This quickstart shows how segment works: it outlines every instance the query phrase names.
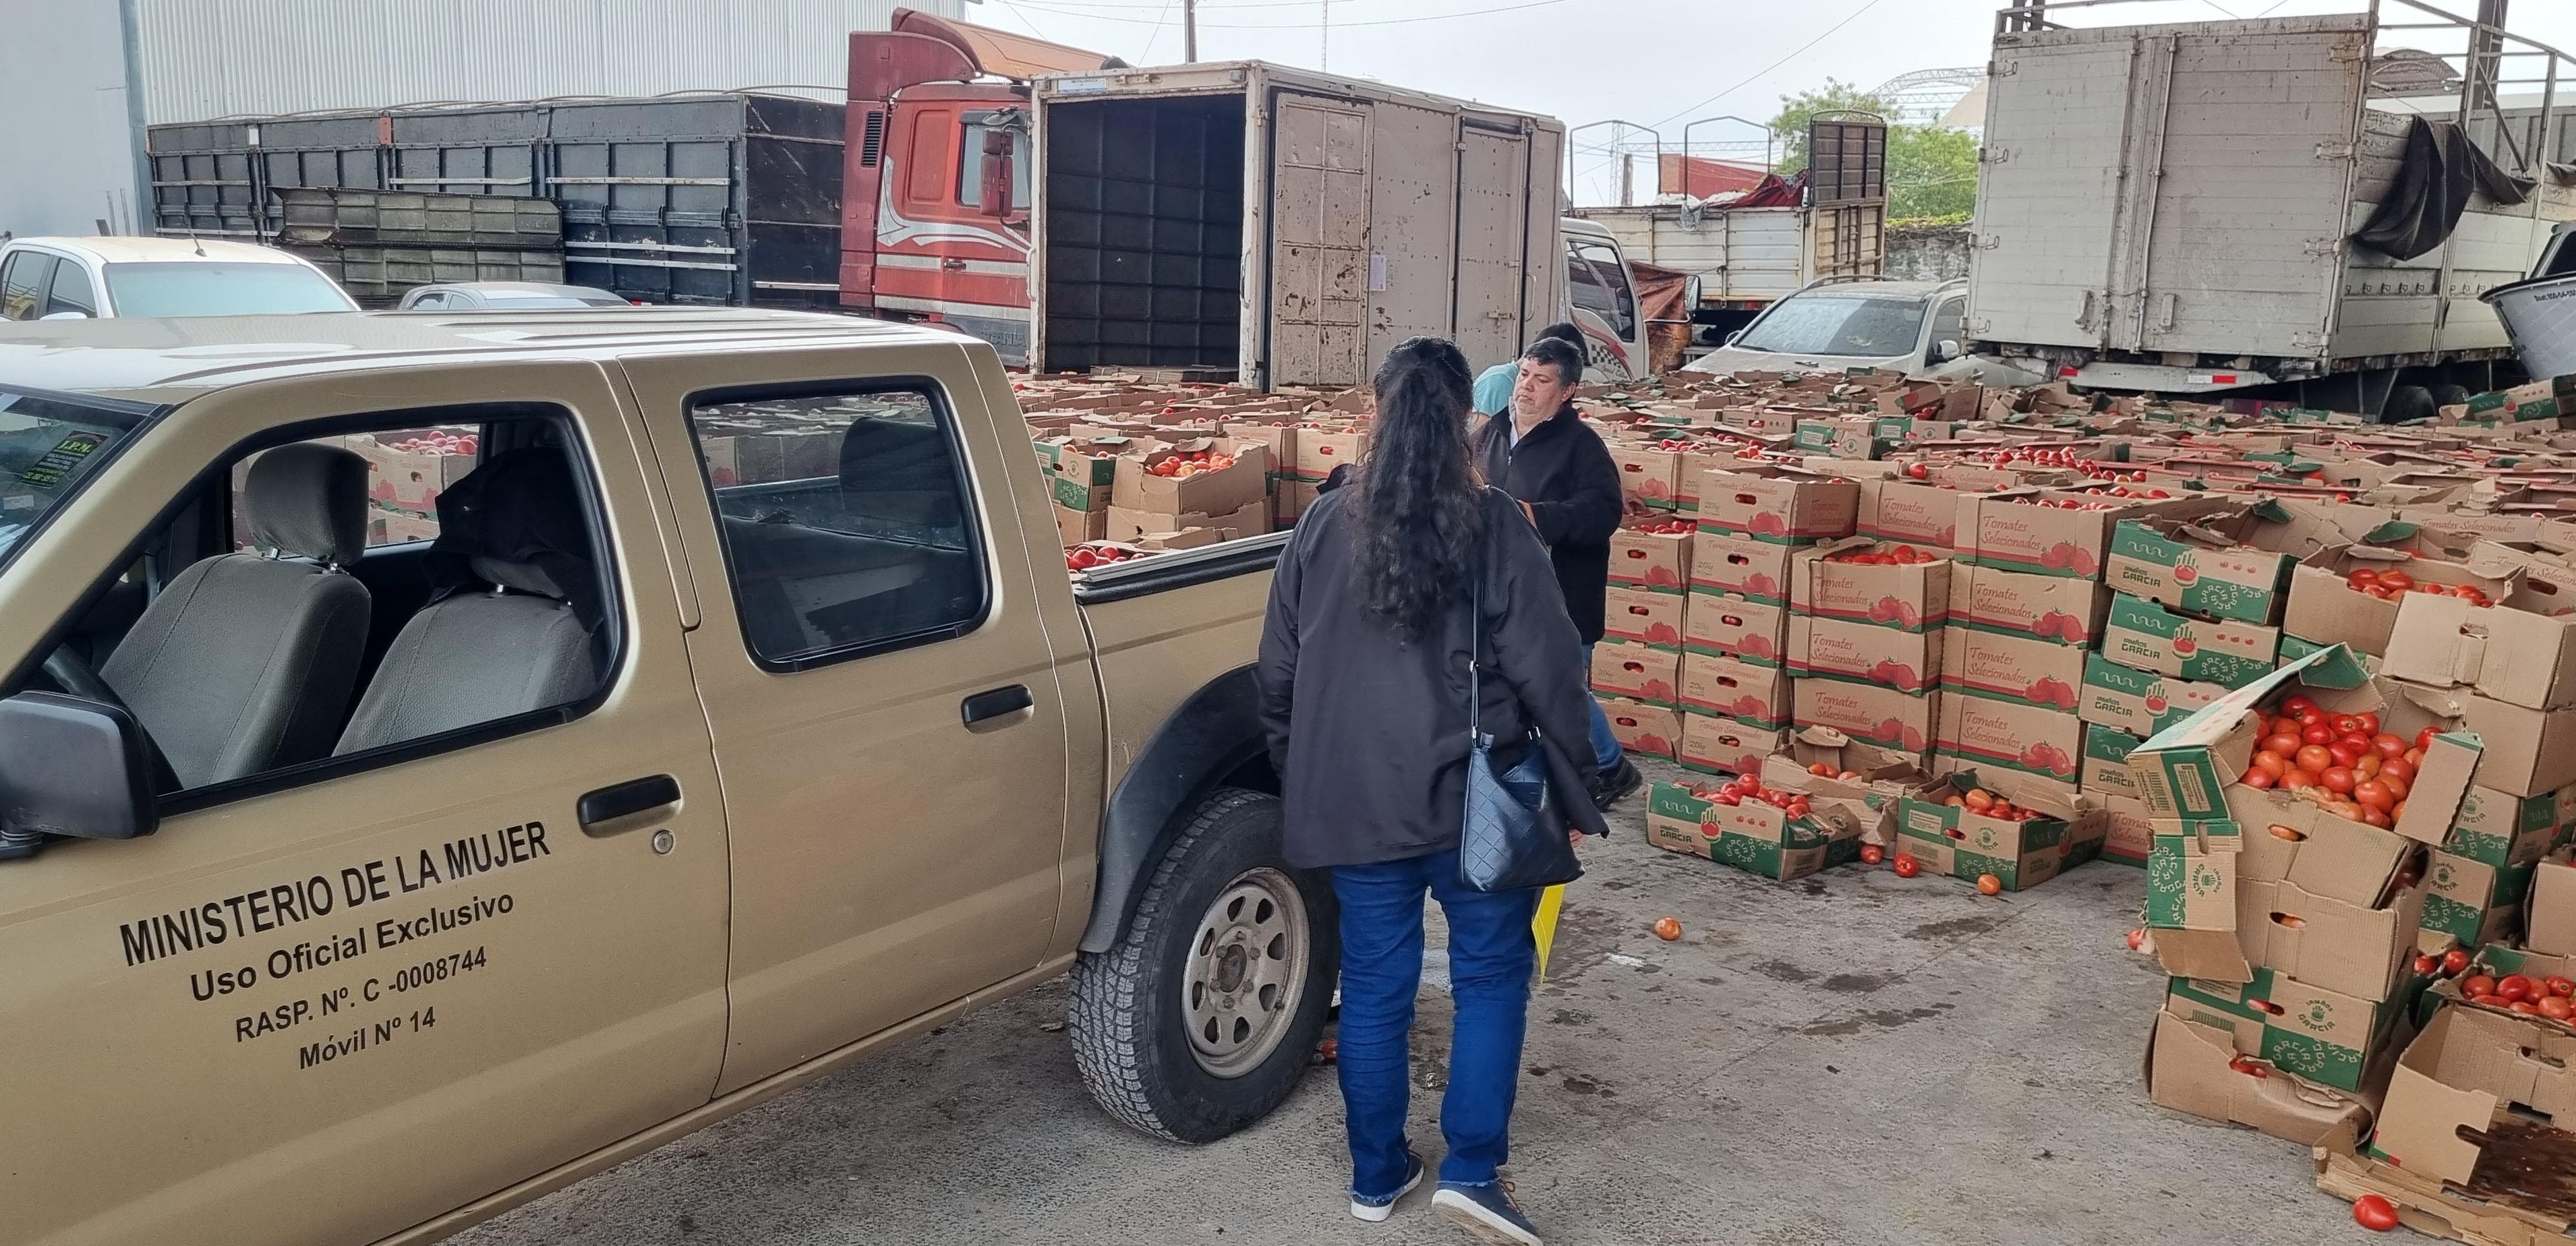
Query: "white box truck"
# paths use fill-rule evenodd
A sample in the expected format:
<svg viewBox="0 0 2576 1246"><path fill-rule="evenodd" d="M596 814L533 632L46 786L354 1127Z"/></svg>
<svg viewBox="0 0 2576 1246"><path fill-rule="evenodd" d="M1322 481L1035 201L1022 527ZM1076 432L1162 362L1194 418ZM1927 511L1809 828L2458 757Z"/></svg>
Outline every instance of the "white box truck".
<svg viewBox="0 0 2576 1246"><path fill-rule="evenodd" d="M1045 75L1034 80L1032 364L1042 370L1114 367L1209 369L1253 386L1362 384L1393 345L1418 333L1452 337L1477 367L1511 358L1538 329L1563 314L1566 259L1558 218L1564 129L1556 120L1258 61Z"/></svg>
<svg viewBox="0 0 2576 1246"><path fill-rule="evenodd" d="M2415 50L2448 16L2405 0L2388 0L2392 13L2182 23L2074 29L2051 23L2081 3L2004 11L1993 43L1966 325L1973 349L2089 389L2205 395L2232 391L2393 419L2418 418L2514 375L2507 333L2479 294L2524 274L2557 222L2576 218L2576 192L2543 167L2563 137L2566 97L2499 116L2487 93L2462 89L2462 58ZM2467 134L2505 170L2533 184L2517 204L2478 191L2439 246L2403 260L2353 240L2399 180L2414 125L2457 119L2474 95ZM2564 58L2538 45L2501 35L2508 105L2519 82L2576 83Z"/></svg>

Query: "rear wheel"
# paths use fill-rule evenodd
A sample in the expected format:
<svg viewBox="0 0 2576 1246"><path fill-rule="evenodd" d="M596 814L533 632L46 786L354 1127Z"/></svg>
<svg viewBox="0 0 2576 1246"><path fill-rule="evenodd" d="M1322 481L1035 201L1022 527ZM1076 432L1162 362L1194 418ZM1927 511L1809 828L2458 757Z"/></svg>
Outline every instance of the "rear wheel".
<svg viewBox="0 0 2576 1246"><path fill-rule="evenodd" d="M2465 405L2471 397L2471 392L2466 386L2453 383L2447 383L2431 387L2437 407Z"/></svg>
<svg viewBox="0 0 2576 1246"><path fill-rule="evenodd" d="M1218 789L1191 811L1180 834L1163 856L1125 932L1108 952L1082 955L1073 973L1070 1030L1078 1067L1091 1094L1112 1115L1147 1134L1200 1144L1228 1136L1266 1115L1292 1092L1305 1071L1327 1016L1338 965L1337 912L1325 874L1293 870L1282 857L1278 798L1244 789Z"/></svg>
<svg viewBox="0 0 2576 1246"><path fill-rule="evenodd" d="M2380 423L2393 424L2434 419L2438 413L2435 397L2430 389L2416 385L2399 385L2392 390L2385 401L2379 419Z"/></svg>

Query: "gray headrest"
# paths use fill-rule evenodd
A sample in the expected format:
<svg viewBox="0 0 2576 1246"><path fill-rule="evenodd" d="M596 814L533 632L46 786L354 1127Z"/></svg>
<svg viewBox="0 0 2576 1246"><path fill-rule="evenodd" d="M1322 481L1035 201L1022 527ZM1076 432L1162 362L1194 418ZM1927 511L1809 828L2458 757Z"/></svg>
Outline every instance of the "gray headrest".
<svg viewBox="0 0 2576 1246"><path fill-rule="evenodd" d="M243 492L244 517L254 541L285 553L343 566L355 563L364 551L368 502L368 469L366 459L349 449L300 442L260 453L249 469Z"/></svg>
<svg viewBox="0 0 2576 1246"><path fill-rule="evenodd" d="M469 564L474 574L489 582L512 590L563 600L568 594L542 569L532 563L509 561L486 555L475 555L470 558Z"/></svg>

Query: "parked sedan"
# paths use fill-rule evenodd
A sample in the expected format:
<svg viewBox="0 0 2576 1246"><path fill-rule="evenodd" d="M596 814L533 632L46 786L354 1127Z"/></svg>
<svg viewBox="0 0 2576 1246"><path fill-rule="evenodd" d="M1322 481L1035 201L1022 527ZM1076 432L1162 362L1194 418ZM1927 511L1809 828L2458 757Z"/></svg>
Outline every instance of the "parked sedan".
<svg viewBox="0 0 2576 1246"><path fill-rule="evenodd" d="M633 305L631 301L612 292L594 287L526 282L477 282L427 285L411 288L401 299L397 310L484 310L511 311L589 307L620 307Z"/></svg>

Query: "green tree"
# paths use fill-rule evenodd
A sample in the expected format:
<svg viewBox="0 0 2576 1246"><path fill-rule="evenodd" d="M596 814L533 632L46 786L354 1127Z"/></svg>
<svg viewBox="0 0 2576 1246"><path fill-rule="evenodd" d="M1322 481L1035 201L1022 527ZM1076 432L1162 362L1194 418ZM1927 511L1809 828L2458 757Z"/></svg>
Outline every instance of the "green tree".
<svg viewBox="0 0 2576 1246"><path fill-rule="evenodd" d="M1891 220L1949 219L1964 220L1973 210L1977 173L1977 140L1965 130L1890 123L1888 145L1889 216ZM1782 151L1778 171L1785 175L1807 167L1807 124L1816 113L1831 110L1854 110L1892 117L1897 111L1894 101L1829 78L1822 88L1782 97L1782 108L1770 122Z"/></svg>

